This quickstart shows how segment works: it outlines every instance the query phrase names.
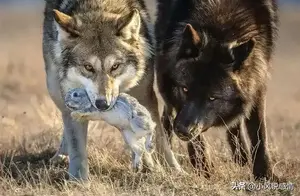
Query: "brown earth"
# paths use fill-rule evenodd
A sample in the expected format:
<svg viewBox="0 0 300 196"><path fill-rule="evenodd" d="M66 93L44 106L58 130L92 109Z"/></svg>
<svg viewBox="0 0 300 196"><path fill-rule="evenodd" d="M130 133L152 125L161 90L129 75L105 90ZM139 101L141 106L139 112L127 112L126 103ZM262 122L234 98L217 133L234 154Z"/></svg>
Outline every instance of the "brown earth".
<svg viewBox="0 0 300 196"><path fill-rule="evenodd" d="M177 147L184 145L178 142L176 150L178 157L186 169L192 174L188 176L168 172L145 175L135 174L130 171L129 153L124 149L122 140L118 131L101 122L91 124L89 132L89 149L91 172L91 182L89 186L80 184L74 185L63 180L66 165L53 166L48 163L48 159L53 153L58 144L62 125L59 117L59 113L47 94L41 44L42 36L42 7L24 10L0 7L0 195L247 195L299 195L300 169L300 38L300 6L292 7L282 7L280 12L281 24L276 53L274 57L272 78L269 83L267 114L268 118L270 149L275 162L274 171L294 184L293 192L283 191L269 191L265 190L250 192L232 190L232 181L252 181L251 171L249 167L241 168L231 162L229 150L225 139L223 130L212 130L207 133L211 157L214 162L215 170L212 178L207 180L194 174L188 162L185 149Z"/></svg>

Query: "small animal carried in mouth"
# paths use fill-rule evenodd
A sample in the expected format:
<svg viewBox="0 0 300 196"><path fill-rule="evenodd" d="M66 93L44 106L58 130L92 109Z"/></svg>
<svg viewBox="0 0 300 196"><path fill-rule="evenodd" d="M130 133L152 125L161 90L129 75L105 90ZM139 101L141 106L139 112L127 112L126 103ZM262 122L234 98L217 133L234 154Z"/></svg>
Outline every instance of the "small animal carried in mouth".
<svg viewBox="0 0 300 196"><path fill-rule="evenodd" d="M90 120L92 121L103 120L120 130L124 139L126 144L130 147L132 154L133 167L134 171L139 171L141 167L142 159L143 158L145 166L149 169L153 169L154 163L151 155L153 151L153 136L156 125L152 119L151 115L147 109L142 105L133 97L129 95L124 93L120 93L114 105L111 109L105 111L101 111L94 107L91 102L86 91L83 89L77 88L69 91L66 96L65 99L66 106L72 111L71 114L73 118L79 121L84 120Z"/></svg>

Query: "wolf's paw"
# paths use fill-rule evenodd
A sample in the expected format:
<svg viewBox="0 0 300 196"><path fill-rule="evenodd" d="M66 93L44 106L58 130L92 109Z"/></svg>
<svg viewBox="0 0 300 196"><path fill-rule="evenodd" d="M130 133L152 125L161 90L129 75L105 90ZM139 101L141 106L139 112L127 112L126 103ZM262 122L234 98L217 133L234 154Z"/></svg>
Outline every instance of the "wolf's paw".
<svg viewBox="0 0 300 196"><path fill-rule="evenodd" d="M269 170L266 174L262 175L255 175L254 173L254 179L257 181L264 181L262 182L266 181L277 182L277 183L284 182L284 178L280 178L276 175L270 171Z"/></svg>

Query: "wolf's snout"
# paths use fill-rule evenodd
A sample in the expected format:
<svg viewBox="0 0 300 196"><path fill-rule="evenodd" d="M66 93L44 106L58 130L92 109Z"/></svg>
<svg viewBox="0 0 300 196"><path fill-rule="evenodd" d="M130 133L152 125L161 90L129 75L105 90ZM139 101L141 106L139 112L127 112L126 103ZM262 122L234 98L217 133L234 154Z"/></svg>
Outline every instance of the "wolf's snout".
<svg viewBox="0 0 300 196"><path fill-rule="evenodd" d="M189 132L189 128L181 124L177 123L176 125L175 123L174 130L174 131L182 135L187 135Z"/></svg>
<svg viewBox="0 0 300 196"><path fill-rule="evenodd" d="M95 105L97 108L98 109L102 111L106 111L105 110L109 109L110 106L105 99L98 99L95 101Z"/></svg>
<svg viewBox="0 0 300 196"><path fill-rule="evenodd" d="M183 140L187 140L189 139L191 135L190 132L190 128L179 123L176 123L174 126L174 130L176 134L179 138Z"/></svg>

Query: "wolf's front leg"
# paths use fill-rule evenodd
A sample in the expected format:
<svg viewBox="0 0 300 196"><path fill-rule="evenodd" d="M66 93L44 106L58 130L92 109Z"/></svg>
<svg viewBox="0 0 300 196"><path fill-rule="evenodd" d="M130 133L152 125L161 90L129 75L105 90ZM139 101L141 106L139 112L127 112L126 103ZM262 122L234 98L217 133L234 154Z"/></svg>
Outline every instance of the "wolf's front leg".
<svg viewBox="0 0 300 196"><path fill-rule="evenodd" d="M65 112L62 114L64 126L64 137L67 144L69 159L69 171L70 179L74 179L87 180L88 176L88 163L86 146L87 142L87 135L88 121L75 121L71 116L69 112Z"/></svg>
<svg viewBox="0 0 300 196"><path fill-rule="evenodd" d="M168 164L169 166L180 172L185 173L185 172L180 165L177 160L172 150L168 140L168 137L163 129L164 129L160 121L160 120L159 116L153 116L153 118L157 125L156 128L155 133L156 133L155 137L156 143L156 148L158 152L159 155L164 155L164 157L158 157L164 164L164 159Z"/></svg>

